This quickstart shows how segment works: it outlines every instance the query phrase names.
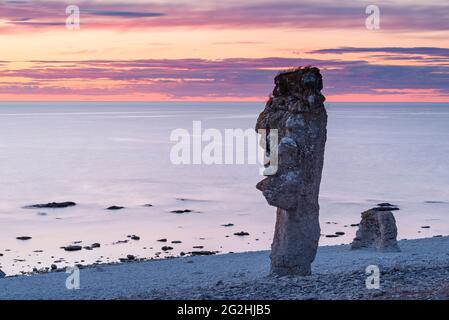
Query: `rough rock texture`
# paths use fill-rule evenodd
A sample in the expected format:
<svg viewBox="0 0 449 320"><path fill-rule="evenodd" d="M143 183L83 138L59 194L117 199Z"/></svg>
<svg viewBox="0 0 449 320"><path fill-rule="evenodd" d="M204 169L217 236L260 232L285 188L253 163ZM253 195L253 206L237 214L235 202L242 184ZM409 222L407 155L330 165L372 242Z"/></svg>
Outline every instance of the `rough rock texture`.
<svg viewBox="0 0 449 320"><path fill-rule="evenodd" d="M326 137L327 115L324 105L325 97L319 92L323 89L322 77L318 68L306 67L280 73L275 79L275 87L272 96L268 101L264 110L259 116L256 126L256 130L265 129L267 142L266 153L277 152L270 149L270 141L269 129L278 129L278 169L276 173L268 176L257 184L257 189L261 190L264 196L270 205L277 207L277 218L271 254L271 273L279 275L311 275L311 264L315 257L320 234L318 198L323 166Z"/></svg>
<svg viewBox="0 0 449 320"><path fill-rule="evenodd" d="M383 210L386 207L381 207L379 208L374 208L366 211L361 214L362 218L356 236L351 244L351 249L366 249L364 248L375 249L381 251L400 251L397 241L397 231L396 222L392 212Z"/></svg>

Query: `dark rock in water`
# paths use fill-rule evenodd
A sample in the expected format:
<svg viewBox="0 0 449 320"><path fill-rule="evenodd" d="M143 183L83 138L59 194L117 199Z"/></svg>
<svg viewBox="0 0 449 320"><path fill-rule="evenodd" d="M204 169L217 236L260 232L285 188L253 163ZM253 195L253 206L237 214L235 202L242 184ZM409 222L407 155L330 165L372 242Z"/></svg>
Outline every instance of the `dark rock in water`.
<svg viewBox="0 0 449 320"><path fill-rule="evenodd" d="M173 244L178 244L182 243L182 241L176 240L170 242Z"/></svg>
<svg viewBox="0 0 449 320"><path fill-rule="evenodd" d="M6 275L0 268L0 278L4 278Z"/></svg>
<svg viewBox="0 0 449 320"><path fill-rule="evenodd" d="M223 224L220 226L227 227L231 227L235 225L233 223L229 223L227 224Z"/></svg>
<svg viewBox="0 0 449 320"><path fill-rule="evenodd" d="M381 251L400 251L397 241L397 228L395 219L391 211L378 210L374 208L361 213L362 219L360 223L359 228L356 233L356 236L351 244L351 249L368 249L366 248L375 249Z"/></svg>
<svg viewBox="0 0 449 320"><path fill-rule="evenodd" d="M153 205L151 204L145 204L144 207L153 207Z"/></svg>
<svg viewBox="0 0 449 320"><path fill-rule="evenodd" d="M89 251L94 249L90 246L85 246L83 247L85 250L89 250Z"/></svg>
<svg viewBox="0 0 449 320"><path fill-rule="evenodd" d="M53 202L45 204L38 204L26 206L25 208L35 209L40 208L38 209L47 208L65 208L73 206L77 205L75 204L77 203L69 201L67 202L59 202L61 203Z"/></svg>
<svg viewBox="0 0 449 320"><path fill-rule="evenodd" d="M166 251L173 250L173 247L167 246L163 246L161 249L161 250Z"/></svg>
<svg viewBox="0 0 449 320"><path fill-rule="evenodd" d="M65 251L77 251L82 250L82 246L78 245L68 245L70 246L63 247Z"/></svg>
<svg viewBox="0 0 449 320"><path fill-rule="evenodd" d="M333 235L325 235L325 237L330 238L335 238L339 236L335 234L331 234Z"/></svg>
<svg viewBox="0 0 449 320"><path fill-rule="evenodd" d="M381 203L377 204L377 206L373 208L373 210L382 211L395 211L400 210L396 205L386 202L385 203Z"/></svg>
<svg viewBox="0 0 449 320"><path fill-rule="evenodd" d="M15 238L18 240L29 240L33 238L29 236L28 236L20 236Z"/></svg>
<svg viewBox="0 0 449 320"><path fill-rule="evenodd" d="M180 252L180 256L185 256L187 254L184 252Z"/></svg>
<svg viewBox="0 0 449 320"><path fill-rule="evenodd" d="M426 201L423 203L430 204L444 204L447 202L443 201Z"/></svg>
<svg viewBox="0 0 449 320"><path fill-rule="evenodd" d="M335 232L335 234L340 236L345 234L345 232Z"/></svg>
<svg viewBox="0 0 449 320"><path fill-rule="evenodd" d="M93 248L97 248L101 247L101 244L99 243L94 243L90 246Z"/></svg>
<svg viewBox="0 0 449 320"><path fill-rule="evenodd" d="M373 210L380 211L394 211L401 210L397 207L376 207L374 208L373 209Z"/></svg>
<svg viewBox="0 0 449 320"><path fill-rule="evenodd" d="M121 210L125 208L126 207L121 206L117 206L113 205L115 206L111 206L106 209L109 210Z"/></svg>
<svg viewBox="0 0 449 320"><path fill-rule="evenodd" d="M426 229L430 228L430 226L421 226L421 228Z"/></svg>
<svg viewBox="0 0 449 320"><path fill-rule="evenodd" d="M396 206L389 203L380 203L376 205L379 207L391 207Z"/></svg>
<svg viewBox="0 0 449 320"><path fill-rule="evenodd" d="M359 226L358 222L357 224L350 224L351 227L358 227Z"/></svg>
<svg viewBox="0 0 449 320"><path fill-rule="evenodd" d="M136 235L132 235L131 234L130 239L138 241L136 240L140 240L140 237Z"/></svg>
<svg viewBox="0 0 449 320"><path fill-rule="evenodd" d="M242 232L238 232L234 233L234 235L239 236L247 236L250 234L247 232L240 231Z"/></svg>
<svg viewBox="0 0 449 320"><path fill-rule="evenodd" d="M126 240L119 240L115 242L113 242L113 245L120 244L128 243L130 241Z"/></svg>
<svg viewBox="0 0 449 320"><path fill-rule="evenodd" d="M205 247L203 246L193 246L193 248L198 249L202 249Z"/></svg>
<svg viewBox="0 0 449 320"><path fill-rule="evenodd" d="M126 258L119 258L119 261L122 262L127 262L136 260L136 257L134 255L130 254L128 254Z"/></svg>
<svg viewBox="0 0 449 320"><path fill-rule="evenodd" d="M256 126L256 130L267 130L262 133L261 143L265 150L269 159L264 173L267 177L258 183L257 187L270 205L277 207L277 214L274 237L271 249L271 264L270 273L278 275L299 275L303 276L311 274L311 264L315 257L320 236L319 213L318 198L323 166L326 137L327 115L324 104L325 98L321 93L323 86L322 77L318 68L310 67L304 67L280 73L275 78L275 86L272 96L268 101L264 110L259 116ZM276 129L277 135L272 131Z"/></svg>
<svg viewBox="0 0 449 320"><path fill-rule="evenodd" d="M57 265L55 264L51 264L51 270L57 270Z"/></svg>
<svg viewBox="0 0 449 320"><path fill-rule="evenodd" d="M216 253L217 252L209 251L192 251L191 254L193 256L198 256L211 255L215 255Z"/></svg>
<svg viewBox="0 0 449 320"><path fill-rule="evenodd" d="M159 242L167 242L167 240L168 239L165 238L157 240Z"/></svg>
<svg viewBox="0 0 449 320"><path fill-rule="evenodd" d="M186 210L172 210L171 213L175 213L180 214L193 212L193 211L189 209L184 209Z"/></svg>

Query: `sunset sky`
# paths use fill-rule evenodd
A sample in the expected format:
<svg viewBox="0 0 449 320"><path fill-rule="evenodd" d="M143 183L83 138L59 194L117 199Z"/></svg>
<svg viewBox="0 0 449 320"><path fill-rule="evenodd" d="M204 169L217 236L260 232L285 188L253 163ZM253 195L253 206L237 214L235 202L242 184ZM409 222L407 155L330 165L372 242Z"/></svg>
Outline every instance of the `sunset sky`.
<svg viewBox="0 0 449 320"><path fill-rule="evenodd" d="M449 101L449 0L392 0L375 2L358 0L238 0L215 1L211 0L97 0L70 1L30 0L0 1L0 101L18 100L100 100L249 101L265 100L271 90L273 77L279 70L296 66L313 65L321 68L325 78L325 94L329 101ZM380 9L380 30L370 30L365 27L366 7L375 3ZM77 5L80 9L80 30L66 29L67 5Z"/></svg>

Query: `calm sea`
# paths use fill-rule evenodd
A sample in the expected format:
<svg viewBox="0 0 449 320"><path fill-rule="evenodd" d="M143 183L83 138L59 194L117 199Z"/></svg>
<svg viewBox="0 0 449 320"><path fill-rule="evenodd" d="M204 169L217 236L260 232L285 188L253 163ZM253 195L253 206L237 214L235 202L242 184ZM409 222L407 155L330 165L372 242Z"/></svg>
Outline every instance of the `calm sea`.
<svg viewBox="0 0 449 320"><path fill-rule="evenodd" d="M269 207L255 185L261 178L258 165L173 165L170 160L170 151L174 143L170 141L170 133L178 127L192 132L192 121L201 121L203 130L210 128L221 130L239 128L244 129L253 128L258 114L264 107L264 103L8 103L0 103L0 221L2 228L0 235L0 268L9 274L45 267L62 258L58 265L63 266L75 263L112 262L129 254L139 257L157 257L163 245L174 247L159 257L193 251L193 245L220 252L262 250L270 248L276 208ZM449 104L331 104L327 105L329 115L328 136L321 193L321 223L323 235L342 231L346 234L337 238L322 237L321 245L349 243L357 230L347 225L359 222L361 212L380 202L390 202L401 207L396 213L400 238L417 238L449 233ZM26 205L52 201L75 201L78 205L72 208L52 210L34 210L21 208ZM59 247L80 241L83 246L99 241L101 248L68 253ZM127 207L119 211L104 210L113 205ZM249 232L249 237L239 237L232 234L241 231ZM32 236L30 241L18 241L16 236ZM193 211L177 215L171 211L185 209ZM141 240L129 240L128 235L139 235ZM157 242L166 237L167 243ZM232 222L232 227L221 226Z"/></svg>

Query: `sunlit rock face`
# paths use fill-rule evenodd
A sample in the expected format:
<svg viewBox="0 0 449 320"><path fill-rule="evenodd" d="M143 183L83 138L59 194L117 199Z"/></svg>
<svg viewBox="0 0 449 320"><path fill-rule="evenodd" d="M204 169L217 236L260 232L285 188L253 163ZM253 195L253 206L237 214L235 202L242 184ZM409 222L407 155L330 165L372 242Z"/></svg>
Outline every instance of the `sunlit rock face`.
<svg viewBox="0 0 449 320"><path fill-rule="evenodd" d="M380 251L394 251L392 252L401 251L397 243L397 228L395 219L393 213L387 210L379 210L382 208L374 208L361 213L362 218L356 236L351 244L351 249L372 249Z"/></svg>
<svg viewBox="0 0 449 320"><path fill-rule="evenodd" d="M275 86L272 96L268 101L264 110L259 116L256 126L256 130L265 129L267 133L273 129L278 129L278 171L273 175L268 176L257 184L257 189L261 190L268 203L273 206L277 207L277 217L271 255L271 273L279 275L311 275L311 264L315 257L320 235L318 199L323 166L326 137L327 115L324 105L325 98L321 93L323 86L322 77L318 68L306 67L280 73L275 78ZM268 142L267 153L273 152ZM269 140L269 134L265 139Z"/></svg>

